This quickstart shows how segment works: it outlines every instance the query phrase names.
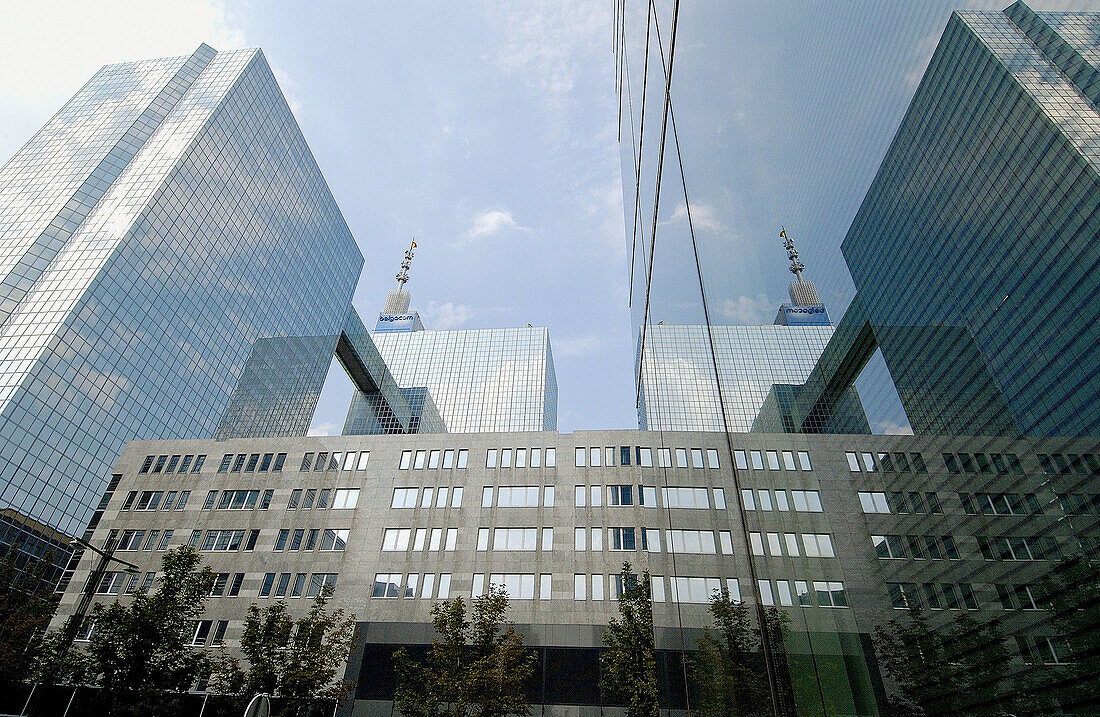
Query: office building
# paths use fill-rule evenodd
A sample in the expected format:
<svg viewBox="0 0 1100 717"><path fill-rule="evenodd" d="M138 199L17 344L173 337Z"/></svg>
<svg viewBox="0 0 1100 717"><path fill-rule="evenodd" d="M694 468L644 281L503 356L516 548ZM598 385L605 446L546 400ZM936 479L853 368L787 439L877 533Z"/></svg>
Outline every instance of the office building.
<svg viewBox="0 0 1100 717"><path fill-rule="evenodd" d="M1098 435L1100 425L1100 331L1094 318L1100 310L1100 85L1098 14L1036 12L1018 1L1002 12L962 12L953 14L894 139L841 246L858 291L813 382L816 390L800 399L803 416L851 381L876 347L880 348L910 422L919 434Z"/></svg>
<svg viewBox="0 0 1100 717"><path fill-rule="evenodd" d="M409 309L412 297L404 287L416 242L406 251L398 277L398 288L388 293L385 305L377 320L373 343L399 385L425 389L432 403L424 410L431 420L425 422L421 432L495 432L555 430L557 425L557 384L548 331L546 327L532 327L435 331L425 329L418 313ZM343 431L345 435L361 434L369 397L356 390ZM442 422L436 424L436 413Z"/></svg>
<svg viewBox="0 0 1100 717"><path fill-rule="evenodd" d="M355 616L360 636L348 657L347 679L358 680L355 704L344 704L341 714L389 714L393 692L392 652L401 645L428 645L434 637L428 610L436 599L477 597L491 582L509 589L511 618L540 657L532 701L572 715L602 705L598 686L600 635L617 610L618 574L624 561L653 575L653 607L662 708L686 708L680 649L692 650L710 618L706 601L718 587L750 605L774 605L790 618L783 646L787 687L800 713L886 715L884 678L873 646L873 630L918 604L935 626L961 616L1000 621L1012 673L1028 673L1036 686L1065 668L1071 646L1062 628L1036 607L1042 580L1069 554L1100 558L1095 486L1100 470L1100 445L1093 440L991 438L983 442L945 437L736 434L625 431L561 433L541 432L132 442L119 460L92 541L139 567L142 573L107 572L94 587L97 601L113 601L154 583L163 550L191 544L218 576L212 596L191 629L193 645L237 648L248 607L286 600L293 615L302 615L321 585L334 584L334 605ZM85 556L61 602L55 625L71 613L98 557ZM199 472L169 473L157 467L187 463L203 465Z"/></svg>
<svg viewBox="0 0 1100 717"><path fill-rule="evenodd" d="M138 438L215 437L305 433L335 350L364 392L384 397L382 413L407 430L411 412L349 304L364 261L260 50L217 52L203 44L192 55L105 66L0 169L0 541L37 555L66 553L69 536L81 535L107 483L111 466L127 441Z"/></svg>

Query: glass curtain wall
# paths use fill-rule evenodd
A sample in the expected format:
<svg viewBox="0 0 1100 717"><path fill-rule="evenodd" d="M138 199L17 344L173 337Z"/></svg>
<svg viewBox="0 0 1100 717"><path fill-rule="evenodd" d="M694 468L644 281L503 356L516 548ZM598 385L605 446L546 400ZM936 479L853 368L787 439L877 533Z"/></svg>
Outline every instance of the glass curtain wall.
<svg viewBox="0 0 1100 717"><path fill-rule="evenodd" d="M728 450L716 459L735 468L735 495L726 495L733 550L724 573L699 583L712 600L724 586L751 625L734 669L717 663L701 628L715 630L709 606L683 598L653 602L657 648L679 652L685 667L660 674L661 707L727 714L1093 714L1100 680L1100 566L1100 394L1095 314L1100 308L1100 150L1100 14L1046 12L1040 3L958 14L951 3L740 3L615 0L614 53L632 317L639 425L654 433L655 465L676 467L684 431L724 431ZM915 433L926 450L845 450L846 435ZM830 494L831 472L855 490L817 512L778 506L779 495ZM798 486L777 482L810 446L830 445L838 463L800 473ZM699 576L690 550L674 555L663 569L686 587ZM681 511L667 507L661 528L678 532ZM746 431L764 451L737 450ZM670 470L659 492L681 488ZM805 544L814 535L826 535L830 545ZM822 309L808 323L796 314Z"/></svg>

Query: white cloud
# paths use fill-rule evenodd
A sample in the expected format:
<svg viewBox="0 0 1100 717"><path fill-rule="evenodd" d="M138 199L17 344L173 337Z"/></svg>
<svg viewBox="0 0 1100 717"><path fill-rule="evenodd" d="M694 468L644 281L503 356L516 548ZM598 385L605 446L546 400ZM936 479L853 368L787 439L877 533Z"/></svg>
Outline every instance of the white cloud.
<svg viewBox="0 0 1100 717"><path fill-rule="evenodd" d="M697 230L703 230L717 233L725 231L725 227L717 217L716 212L712 206L705 204L693 203L691 209L691 220L693 227ZM673 223L681 221L687 222L688 214L686 204L680 204L674 211L667 223Z"/></svg>
<svg viewBox="0 0 1100 717"><path fill-rule="evenodd" d="M593 333L588 333L583 335L566 336L551 340L551 345L554 356L558 358L594 355L598 352L604 343L599 336Z"/></svg>
<svg viewBox="0 0 1100 717"><path fill-rule="evenodd" d="M430 301L423 312L423 320L427 329L442 330L447 330L460 327L473 317L473 312L469 306L462 304L456 304L449 302L441 304L435 301Z"/></svg>
<svg viewBox="0 0 1100 717"><path fill-rule="evenodd" d="M720 307L720 313L727 319L737 324L750 325L770 324L774 318L774 314L778 309L778 305L770 301L767 296L762 293L753 298L743 295L736 298L723 301Z"/></svg>
<svg viewBox="0 0 1100 717"><path fill-rule="evenodd" d="M330 422L323 422L310 427L307 433L308 436L325 436L338 435L342 429L342 424Z"/></svg>
<svg viewBox="0 0 1100 717"><path fill-rule="evenodd" d="M271 62L271 58L267 58L277 82L292 112L296 117L300 117L303 110L303 104L300 98L299 91L300 87L296 81L285 71Z"/></svg>
<svg viewBox="0 0 1100 717"><path fill-rule="evenodd" d="M875 424L872 433L882 435L913 435L913 429L907 424L900 424L896 422L888 420L883 420Z"/></svg>
<svg viewBox="0 0 1100 717"><path fill-rule="evenodd" d="M467 240L475 240L494 235L503 230L531 231L526 227L520 226L515 220L511 212L507 210L492 209L480 212L474 215L469 228L462 237Z"/></svg>

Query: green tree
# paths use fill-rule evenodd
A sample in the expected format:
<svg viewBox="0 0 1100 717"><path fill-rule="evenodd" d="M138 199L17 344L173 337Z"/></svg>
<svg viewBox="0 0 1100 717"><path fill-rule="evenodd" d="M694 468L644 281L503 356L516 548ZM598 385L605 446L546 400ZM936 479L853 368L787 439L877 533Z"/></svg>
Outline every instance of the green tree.
<svg viewBox="0 0 1100 717"><path fill-rule="evenodd" d="M8 690L30 678L44 646L43 640L46 628L58 603L49 580L53 577L51 554L41 559L30 558L16 545L0 547L0 689Z"/></svg>
<svg viewBox="0 0 1100 717"><path fill-rule="evenodd" d="M996 717L1016 711L1018 697L1007 685L1009 654L1001 628L996 620L981 622L964 613L937 630L919 607L912 607L904 620L893 620L885 627L876 628L875 645L880 662L897 687L896 692L890 695L891 715L943 715L951 717Z"/></svg>
<svg viewBox="0 0 1100 717"><path fill-rule="evenodd" d="M215 577L208 566L200 567L202 559L192 548L184 547L165 553L158 587L155 592L138 591L126 606L117 601L109 605L97 604L90 616L95 625L88 649L112 715L133 715L168 712L177 700L175 693L186 692L207 668L206 652L188 646L191 624L204 611L204 601L212 586Z"/></svg>
<svg viewBox="0 0 1100 717"><path fill-rule="evenodd" d="M486 594L473 600L469 620L463 598L456 598L433 605L431 611L433 626L441 638L434 640L424 663L411 659L404 647L394 655L399 678L394 705L407 717L499 717L528 714L529 706L524 687L535 670L536 654L523 646L523 635L516 633L513 622L504 622L509 600L503 587L492 584Z"/></svg>
<svg viewBox="0 0 1100 717"><path fill-rule="evenodd" d="M1030 676L1035 690L1048 708L1050 698L1056 695L1063 710L1084 710L1095 705L1100 689L1100 569L1085 556L1079 554L1069 556L1059 562L1038 585L1038 599L1043 606L1050 610L1050 621L1059 638L1059 645L1065 653L1058 655L1060 661L1068 663L1064 668L1047 667L1032 670Z"/></svg>
<svg viewBox="0 0 1100 717"><path fill-rule="evenodd" d="M308 614L296 622L290 617L285 601L279 601L261 610L254 604L250 606L241 639L241 651L248 663L247 673L241 670L238 661L227 655L221 658L212 678L219 691L230 693L241 691L251 694L266 694L283 698L285 712L296 713L320 701L333 701L343 698L353 685L337 677L338 666L346 661L355 622L354 616L345 619L343 609L330 610L332 587L326 584L315 598Z"/></svg>
<svg viewBox="0 0 1100 717"><path fill-rule="evenodd" d="M695 709L702 717L746 717L772 714L770 689L761 647L761 632L754 627L748 609L742 602L731 599L727 590L712 594L710 604L714 633L707 629L698 642L699 649L692 663L692 674L696 697ZM778 671L784 671L782 643L788 617L772 606L765 614Z"/></svg>
<svg viewBox="0 0 1100 717"><path fill-rule="evenodd" d="M624 562L620 576L622 588L618 600L619 616L611 620L603 635L603 643L608 648L601 656L601 687L612 699L625 704L627 717L657 717L659 711L656 672L656 665L649 572L645 570L640 579L632 573L630 563Z"/></svg>

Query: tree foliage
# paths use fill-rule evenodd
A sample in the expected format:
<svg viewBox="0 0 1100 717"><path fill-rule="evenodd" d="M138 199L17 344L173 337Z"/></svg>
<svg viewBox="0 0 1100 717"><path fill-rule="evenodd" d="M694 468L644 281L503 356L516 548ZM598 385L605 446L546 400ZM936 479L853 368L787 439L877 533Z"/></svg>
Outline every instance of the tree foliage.
<svg viewBox="0 0 1100 717"><path fill-rule="evenodd" d="M44 633L57 604L57 595L52 591L49 579L53 576L51 554L39 559L29 558L18 545L0 546L0 689L9 689L29 678L34 670L37 656L42 650Z"/></svg>
<svg viewBox="0 0 1100 717"><path fill-rule="evenodd" d="M889 697L892 715L942 715L950 717L996 717L1017 711L1018 695L1006 685L1010 656L998 621L980 622L966 613L937 630L919 607L912 607L904 620L893 620L885 627L876 627L876 650L883 667L896 684L898 690Z"/></svg>
<svg viewBox="0 0 1100 717"><path fill-rule="evenodd" d="M623 564L620 576L622 590L618 599L619 616L611 620L603 635L603 642L608 649L601 655L601 687L610 698L624 704L627 717L657 717L659 712L656 670L656 662L649 574L646 570L640 579L631 572L631 566L629 562Z"/></svg>
<svg viewBox="0 0 1100 717"><path fill-rule="evenodd" d="M127 606L117 601L109 605L96 605L91 615L95 625L89 645L89 652L112 715L143 714L163 711L174 693L186 692L206 669L207 653L187 646L191 622L202 614L204 600L211 588L215 577L208 566L199 567L202 559L192 548L183 547L165 553L158 587L155 592L138 591Z"/></svg>
<svg viewBox="0 0 1100 717"><path fill-rule="evenodd" d="M707 629L698 642L698 652L693 661L691 670L696 694L696 710L701 717L753 717L773 714L771 703L771 692L762 650L760 630L754 626L747 607L740 601L732 600L727 590L711 595L710 607L714 633ZM781 686L786 684L783 654L783 638L788 618L776 608L767 608L765 616L777 674L777 681ZM787 693L787 689L780 689L780 699Z"/></svg>
<svg viewBox="0 0 1100 717"><path fill-rule="evenodd" d="M1065 668L1047 667L1032 671L1036 673L1029 681L1040 705L1049 706L1050 698L1055 695L1063 710L1094 709L1100 697L1100 569L1084 555L1072 555L1061 561L1038 585L1038 598L1041 604L1050 610L1050 621L1060 639L1059 647L1066 653L1058 656L1061 661L1068 663Z"/></svg>
<svg viewBox="0 0 1100 717"><path fill-rule="evenodd" d="M523 687L535 670L536 655L523 646L523 636L515 632L514 623L504 621L509 601L503 587L492 584L486 594L473 600L468 620L466 604L460 597L434 604L431 610L433 626L440 637L434 641L423 664L412 659L403 647L394 655L399 678L394 705L407 717L499 717L528 714L530 707Z"/></svg>
<svg viewBox="0 0 1100 717"><path fill-rule="evenodd" d="M308 614L296 621L290 616L285 601L278 601L261 610L256 604L250 605L241 640L241 650L248 663L247 672L241 670L239 663L227 654L219 659L212 680L219 691L230 693L266 694L283 698L283 704L287 712L296 712L319 701L335 701L345 696L352 686L338 676L338 668L346 661L355 623L354 616L345 618L343 609L330 610L332 587L327 584L315 598Z"/></svg>

